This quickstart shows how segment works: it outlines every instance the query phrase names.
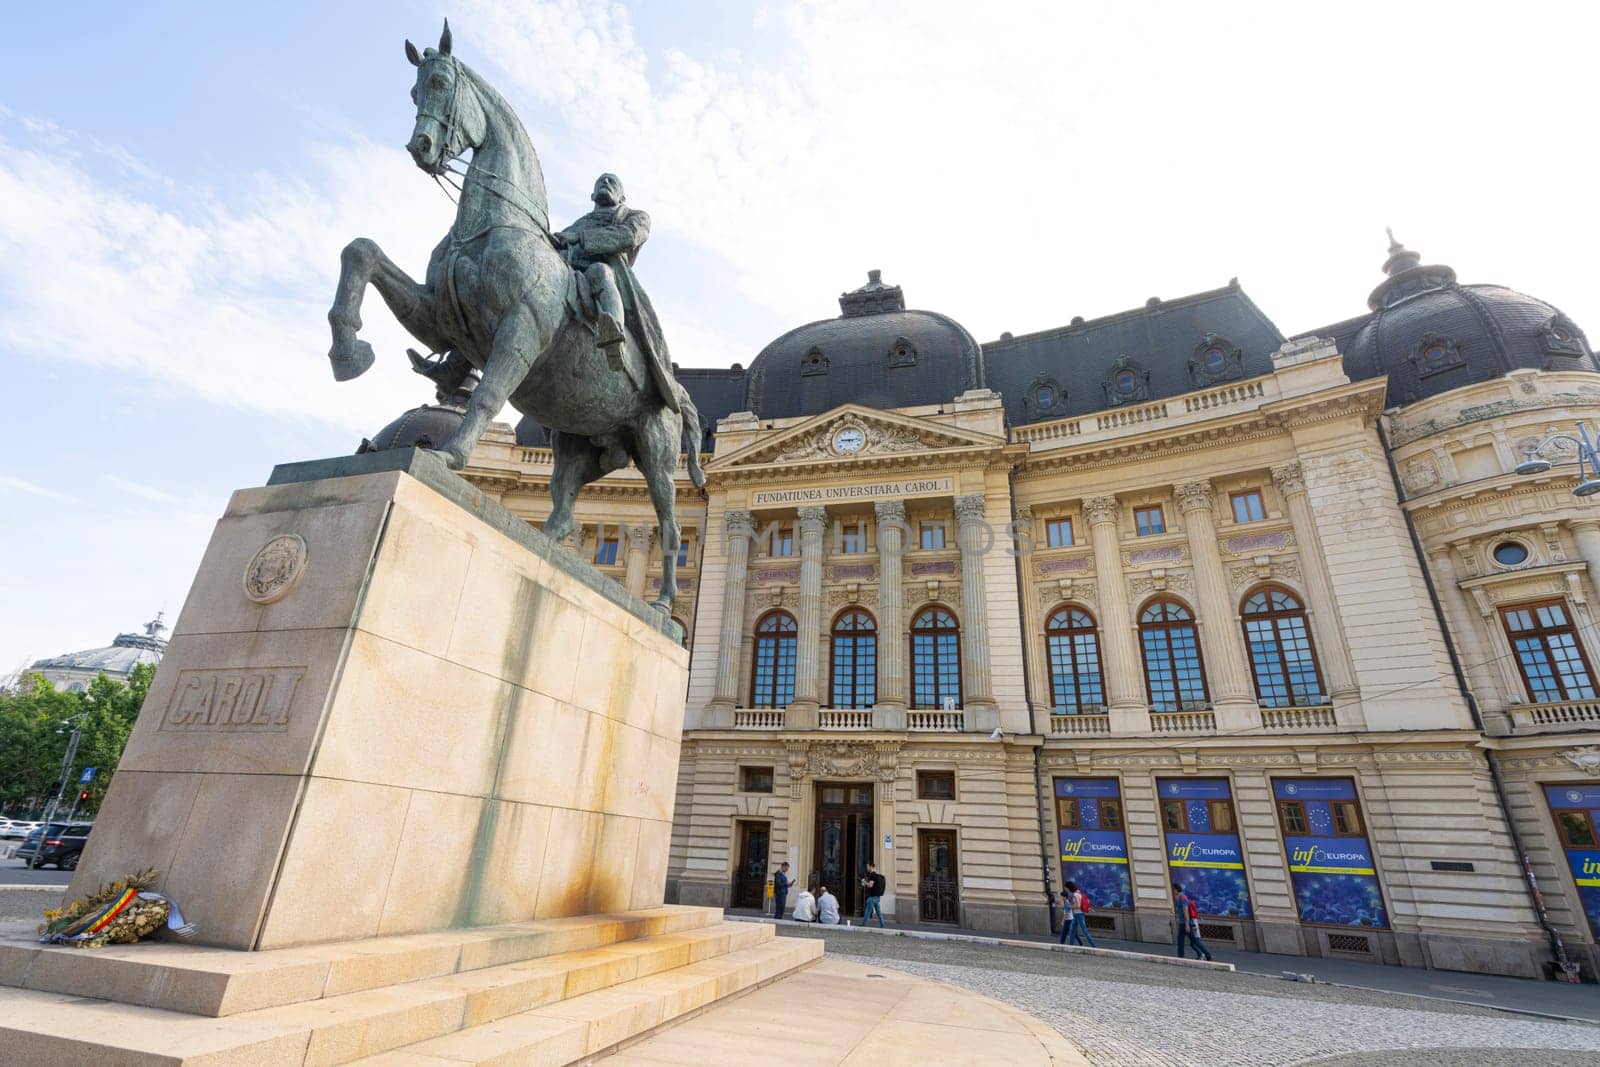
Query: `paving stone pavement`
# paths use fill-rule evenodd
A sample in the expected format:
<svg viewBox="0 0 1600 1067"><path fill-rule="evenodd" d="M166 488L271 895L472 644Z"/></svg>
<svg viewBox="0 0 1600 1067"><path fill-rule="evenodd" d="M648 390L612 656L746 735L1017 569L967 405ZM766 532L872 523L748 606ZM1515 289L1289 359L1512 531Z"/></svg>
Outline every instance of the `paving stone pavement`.
<svg viewBox="0 0 1600 1067"><path fill-rule="evenodd" d="M1600 1055L1600 1026L1532 1018L1479 1007L1327 985L1292 983L1260 976L1172 968L1140 963L1009 950L993 946L827 935L829 955L865 961L958 985L1019 1007L1051 1025L1081 1049L1096 1067L1165 1067L1311 1064L1426 1064L1430 1067L1527 1064L1592 1066Z"/></svg>

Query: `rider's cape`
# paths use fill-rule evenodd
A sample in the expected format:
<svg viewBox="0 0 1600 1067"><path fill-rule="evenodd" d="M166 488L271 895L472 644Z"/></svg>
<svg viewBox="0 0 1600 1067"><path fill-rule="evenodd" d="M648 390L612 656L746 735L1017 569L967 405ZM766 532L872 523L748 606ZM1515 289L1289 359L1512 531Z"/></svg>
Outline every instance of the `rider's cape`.
<svg viewBox="0 0 1600 1067"><path fill-rule="evenodd" d="M628 208L625 204L612 209L609 219L599 218L600 212L592 212L575 222L567 231L579 233L614 227L628 230L633 236L643 232L628 249L592 258L606 262L612 269L625 310L626 325L641 348L650 376L667 406L675 412L680 410L668 349L659 320L648 297L632 270L632 264L649 230L649 218L646 213Z"/></svg>

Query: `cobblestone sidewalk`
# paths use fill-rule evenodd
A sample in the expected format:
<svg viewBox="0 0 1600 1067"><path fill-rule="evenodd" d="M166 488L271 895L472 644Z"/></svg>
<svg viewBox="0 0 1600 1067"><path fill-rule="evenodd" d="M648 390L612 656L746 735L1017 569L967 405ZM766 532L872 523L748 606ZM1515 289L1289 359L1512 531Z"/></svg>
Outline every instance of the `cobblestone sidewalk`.
<svg viewBox="0 0 1600 1067"><path fill-rule="evenodd" d="M1176 969L1140 963L1012 951L984 945L844 937L828 936L829 955L874 963L957 985L1014 1005L1055 1027L1098 1067L1188 1067L1192 1065L1289 1065L1315 1062L1448 1065L1495 1064L1590 1065L1600 1061L1600 1026L1529 1018L1475 1006L1442 1003L1375 991L1285 982L1260 976Z"/></svg>

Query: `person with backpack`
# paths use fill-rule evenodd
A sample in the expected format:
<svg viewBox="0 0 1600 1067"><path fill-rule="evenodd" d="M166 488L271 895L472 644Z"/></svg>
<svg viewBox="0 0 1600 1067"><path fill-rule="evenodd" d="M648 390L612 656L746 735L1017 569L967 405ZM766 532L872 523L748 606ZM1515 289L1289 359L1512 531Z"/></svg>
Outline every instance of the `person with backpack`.
<svg viewBox="0 0 1600 1067"><path fill-rule="evenodd" d="M1069 933L1071 939L1070 943L1090 947L1096 947L1092 937L1087 930L1085 915L1090 911L1091 905L1087 894L1078 887L1075 882L1069 880L1064 884L1066 912L1063 923L1059 943L1064 945L1069 943Z"/></svg>
<svg viewBox="0 0 1600 1067"><path fill-rule="evenodd" d="M1177 923L1177 956L1182 959L1185 955L1186 939L1194 948L1197 959L1212 960L1212 955L1201 941L1199 935L1198 910L1194 901L1183 889L1179 883L1173 881L1174 904Z"/></svg>

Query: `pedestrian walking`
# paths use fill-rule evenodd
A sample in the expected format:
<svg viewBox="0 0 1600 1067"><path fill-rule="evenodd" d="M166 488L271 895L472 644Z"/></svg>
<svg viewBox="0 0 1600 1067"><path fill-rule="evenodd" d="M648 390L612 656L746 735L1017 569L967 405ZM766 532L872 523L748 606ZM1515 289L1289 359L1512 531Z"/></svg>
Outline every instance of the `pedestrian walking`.
<svg viewBox="0 0 1600 1067"><path fill-rule="evenodd" d="M881 909L881 899L886 891L886 879L875 867L873 863L869 862L865 865L867 873L861 882L866 894L862 925L867 925L875 914L881 929L885 926Z"/></svg>
<svg viewBox="0 0 1600 1067"><path fill-rule="evenodd" d="M1068 945L1070 936L1070 943L1095 947L1095 943L1087 928L1085 917L1091 906L1088 895L1072 881L1067 881L1065 885L1066 897L1066 906L1059 943Z"/></svg>
<svg viewBox="0 0 1600 1067"><path fill-rule="evenodd" d="M1186 939L1194 948L1197 959L1212 960L1212 955L1200 940L1199 934L1198 911L1196 904L1179 883L1173 881L1174 907L1177 924L1177 948L1176 955L1182 959L1185 955Z"/></svg>
<svg viewBox="0 0 1600 1067"><path fill-rule="evenodd" d="M783 862L774 876L774 907L773 914L776 919L783 919L786 905L786 898L790 882L788 875L789 866L788 862Z"/></svg>

